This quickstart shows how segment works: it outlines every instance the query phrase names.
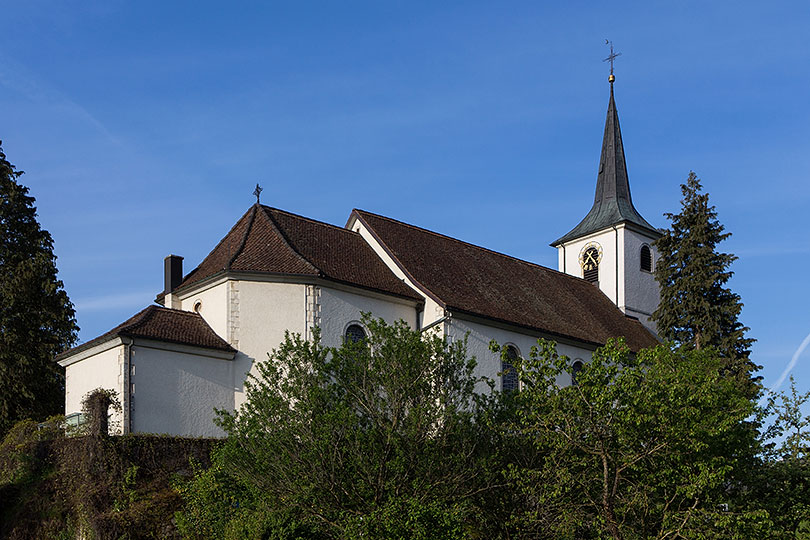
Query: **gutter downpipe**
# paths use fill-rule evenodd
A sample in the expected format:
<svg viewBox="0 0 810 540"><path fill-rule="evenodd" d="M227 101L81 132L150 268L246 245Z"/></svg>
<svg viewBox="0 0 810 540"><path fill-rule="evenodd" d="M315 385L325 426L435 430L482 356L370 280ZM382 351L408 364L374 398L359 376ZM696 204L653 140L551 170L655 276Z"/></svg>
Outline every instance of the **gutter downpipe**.
<svg viewBox="0 0 810 540"><path fill-rule="evenodd" d="M615 296L615 302L617 307L619 307L619 273L618 275L619 268L618 235L618 230L615 224L612 227L614 231L615 235Z"/></svg>
<svg viewBox="0 0 810 540"><path fill-rule="evenodd" d="M125 347L124 354L124 359L122 383L122 434L129 434L131 430L131 360L133 341L130 337L120 336Z"/></svg>
<svg viewBox="0 0 810 540"><path fill-rule="evenodd" d="M452 315L449 311L445 311L445 315L442 317L423 327L420 331L423 333L428 330L444 322L448 321L448 322L452 319Z"/></svg>

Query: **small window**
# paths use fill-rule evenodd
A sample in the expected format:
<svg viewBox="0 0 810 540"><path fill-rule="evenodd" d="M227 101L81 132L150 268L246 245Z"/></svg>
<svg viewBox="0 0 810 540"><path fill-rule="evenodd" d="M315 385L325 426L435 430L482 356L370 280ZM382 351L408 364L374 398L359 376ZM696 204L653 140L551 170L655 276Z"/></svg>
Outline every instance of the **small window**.
<svg viewBox="0 0 810 540"><path fill-rule="evenodd" d="M580 373L584 366L584 364L581 360L577 360L572 364L571 375L571 381L572 385L577 385L577 375Z"/></svg>
<svg viewBox="0 0 810 540"><path fill-rule="evenodd" d="M199 314L201 312L202 306L202 302L199 300L194 303L193 310L194 312Z"/></svg>
<svg viewBox="0 0 810 540"><path fill-rule="evenodd" d="M501 371L502 385L502 390L504 393L516 391L519 389L519 382L517 373L514 364L519 356L517 349L513 346L509 345L506 349L506 359L502 361Z"/></svg>
<svg viewBox="0 0 810 540"><path fill-rule="evenodd" d="M345 341L351 343L355 343L366 340L366 333L364 329L361 325L357 324L351 324L346 328L345 335Z"/></svg>
<svg viewBox="0 0 810 540"><path fill-rule="evenodd" d="M646 245L642 245L640 252L640 267L642 271L652 272L652 255L651 250L649 246L645 244Z"/></svg>
<svg viewBox="0 0 810 540"><path fill-rule="evenodd" d="M590 247L584 252L582 260L583 276L586 281L596 284L599 280L599 251L594 247Z"/></svg>

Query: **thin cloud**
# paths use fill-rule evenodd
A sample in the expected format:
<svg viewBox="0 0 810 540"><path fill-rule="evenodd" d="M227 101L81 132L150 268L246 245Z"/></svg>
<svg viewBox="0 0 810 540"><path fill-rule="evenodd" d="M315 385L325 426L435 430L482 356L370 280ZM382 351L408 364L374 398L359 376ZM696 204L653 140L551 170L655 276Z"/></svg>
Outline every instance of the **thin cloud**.
<svg viewBox="0 0 810 540"><path fill-rule="evenodd" d="M152 303L154 296L154 291L141 291L139 292L133 292L80 299L74 302L76 310L82 312L95 312L110 311L125 308L141 308Z"/></svg>
<svg viewBox="0 0 810 540"><path fill-rule="evenodd" d="M769 389L771 393L776 392L780 387L796 365L800 356L810 343L810 334L808 334L793 355L789 363L775 384Z"/></svg>
<svg viewBox="0 0 810 540"><path fill-rule="evenodd" d="M96 118L85 108L63 93L39 81L22 66L5 56L0 56L0 85L24 96L32 102L43 104L51 108L63 111L69 115L78 118L91 126L104 136L107 140L119 147L123 147L121 141L116 137Z"/></svg>

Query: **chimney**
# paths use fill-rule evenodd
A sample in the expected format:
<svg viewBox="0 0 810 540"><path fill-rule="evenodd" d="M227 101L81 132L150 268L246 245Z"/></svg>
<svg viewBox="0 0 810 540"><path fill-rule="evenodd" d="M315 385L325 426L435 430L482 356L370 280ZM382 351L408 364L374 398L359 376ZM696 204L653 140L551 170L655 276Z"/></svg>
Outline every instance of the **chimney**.
<svg viewBox="0 0 810 540"><path fill-rule="evenodd" d="M183 257L175 255L169 255L164 260L164 293L169 294L177 287L181 284L183 277Z"/></svg>

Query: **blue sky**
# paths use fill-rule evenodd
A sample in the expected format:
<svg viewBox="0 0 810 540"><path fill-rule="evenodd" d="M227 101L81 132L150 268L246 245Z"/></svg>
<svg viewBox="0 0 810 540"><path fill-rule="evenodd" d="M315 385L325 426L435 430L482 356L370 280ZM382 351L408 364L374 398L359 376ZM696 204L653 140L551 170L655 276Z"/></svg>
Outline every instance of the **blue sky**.
<svg viewBox="0 0 810 540"><path fill-rule="evenodd" d="M611 38L622 55L616 62L616 91L634 203L655 226L667 226L662 214L679 210L680 184L692 169L701 177L722 222L733 235L721 248L739 256L731 285L746 304L741 318L757 341L754 351L767 385L775 384L810 331L810 244L807 215L810 204L810 49L810 3L804 2L318 2L153 2L28 0L2 3L4 29L0 36L0 137L9 160L27 173L22 179L37 199L40 221L53 234L61 279L76 306L82 341L96 337L150 303L162 286L162 259L171 252L184 256L187 271L197 264L253 202L253 185L262 183L264 203L342 226L353 207L374 211L556 269L556 252L547 245L577 224L592 203L608 94L605 38ZM801 388L810 388L810 352L800 353L794 372Z"/></svg>

